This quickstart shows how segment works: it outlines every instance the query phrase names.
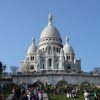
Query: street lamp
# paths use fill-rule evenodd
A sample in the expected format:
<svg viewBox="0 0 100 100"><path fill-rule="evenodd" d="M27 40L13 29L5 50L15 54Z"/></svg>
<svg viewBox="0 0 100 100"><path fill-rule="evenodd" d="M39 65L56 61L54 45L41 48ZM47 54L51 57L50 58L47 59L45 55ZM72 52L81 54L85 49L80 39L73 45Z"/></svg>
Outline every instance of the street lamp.
<svg viewBox="0 0 100 100"><path fill-rule="evenodd" d="M0 63L0 76L2 76L2 69L3 65L1 61Z"/></svg>
<svg viewBox="0 0 100 100"><path fill-rule="evenodd" d="M3 76L5 76L5 72L6 66L4 63L3 68Z"/></svg>

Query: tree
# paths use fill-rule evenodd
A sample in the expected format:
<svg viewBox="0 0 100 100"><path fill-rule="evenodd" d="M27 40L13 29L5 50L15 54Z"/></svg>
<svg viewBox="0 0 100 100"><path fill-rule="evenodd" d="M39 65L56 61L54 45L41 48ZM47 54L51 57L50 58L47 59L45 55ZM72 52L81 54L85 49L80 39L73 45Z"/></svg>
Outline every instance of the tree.
<svg viewBox="0 0 100 100"><path fill-rule="evenodd" d="M100 74L100 67L96 67L93 69L93 73L97 73Z"/></svg>
<svg viewBox="0 0 100 100"><path fill-rule="evenodd" d="M3 68L3 75L5 75L6 65L4 63L2 70Z"/></svg>
<svg viewBox="0 0 100 100"><path fill-rule="evenodd" d="M16 74L18 70L18 67L14 65L10 67L11 72L14 74Z"/></svg>
<svg viewBox="0 0 100 100"><path fill-rule="evenodd" d="M2 74L2 70L3 66L2 62L0 62L0 76Z"/></svg>

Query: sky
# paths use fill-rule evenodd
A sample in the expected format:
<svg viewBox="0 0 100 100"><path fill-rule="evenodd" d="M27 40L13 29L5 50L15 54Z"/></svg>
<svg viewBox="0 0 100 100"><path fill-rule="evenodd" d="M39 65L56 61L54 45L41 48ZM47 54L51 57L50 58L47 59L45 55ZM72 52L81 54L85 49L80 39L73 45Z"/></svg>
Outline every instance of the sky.
<svg viewBox="0 0 100 100"><path fill-rule="evenodd" d="M70 43L74 50L77 59L81 59L81 69L88 72L93 70L94 67L100 67L100 16L100 0L0 0L0 61L2 61L7 67L6 71L10 71L10 66L14 65L19 67L20 69L20 63L26 56L27 50L30 45L32 41L32 37L34 37L36 41L36 45L38 46L39 39L42 31L46 26L48 22L48 14L52 12L54 26L58 29L62 38L64 46L66 42L66 37L67 33L69 33L70 41Z"/></svg>

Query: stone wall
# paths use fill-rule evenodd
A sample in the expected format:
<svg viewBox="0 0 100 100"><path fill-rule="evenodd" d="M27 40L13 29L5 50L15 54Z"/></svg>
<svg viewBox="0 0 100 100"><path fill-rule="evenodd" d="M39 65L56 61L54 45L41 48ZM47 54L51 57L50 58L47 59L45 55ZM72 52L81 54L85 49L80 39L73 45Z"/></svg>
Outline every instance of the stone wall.
<svg viewBox="0 0 100 100"><path fill-rule="evenodd" d="M85 74L34 74L32 75L12 75L13 81L15 83L20 84L21 82L32 83L36 82L37 81L41 81L45 86L46 82L47 84L51 84L56 85L58 82L63 80L64 81L68 83L69 84L82 84L83 82L87 82L93 84L91 83L96 84L100 84L100 75Z"/></svg>

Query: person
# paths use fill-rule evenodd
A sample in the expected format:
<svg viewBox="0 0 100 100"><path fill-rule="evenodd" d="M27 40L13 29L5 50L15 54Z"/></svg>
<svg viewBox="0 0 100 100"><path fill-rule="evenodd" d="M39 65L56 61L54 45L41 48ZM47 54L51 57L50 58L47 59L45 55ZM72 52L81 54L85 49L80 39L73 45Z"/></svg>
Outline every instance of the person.
<svg viewBox="0 0 100 100"><path fill-rule="evenodd" d="M0 100L4 100L2 94L0 90Z"/></svg>
<svg viewBox="0 0 100 100"><path fill-rule="evenodd" d="M17 85L12 91L14 94L13 100L20 100L21 92L19 87Z"/></svg>
<svg viewBox="0 0 100 100"><path fill-rule="evenodd" d="M27 89L26 92L28 99L29 100L30 100L31 96L31 93L29 89Z"/></svg>
<svg viewBox="0 0 100 100"><path fill-rule="evenodd" d="M85 100L90 100L90 97L89 99L90 93L89 92L85 90L84 92L84 96Z"/></svg>
<svg viewBox="0 0 100 100"><path fill-rule="evenodd" d="M25 91L24 93L23 91L22 95L21 100L28 100L28 97Z"/></svg>
<svg viewBox="0 0 100 100"><path fill-rule="evenodd" d="M95 90L93 94L94 94L94 100L98 100L97 94Z"/></svg>
<svg viewBox="0 0 100 100"><path fill-rule="evenodd" d="M70 97L68 92L67 91L66 97L69 98Z"/></svg>
<svg viewBox="0 0 100 100"><path fill-rule="evenodd" d="M43 97L42 92L41 90L38 90L38 99L41 100L42 100Z"/></svg>

